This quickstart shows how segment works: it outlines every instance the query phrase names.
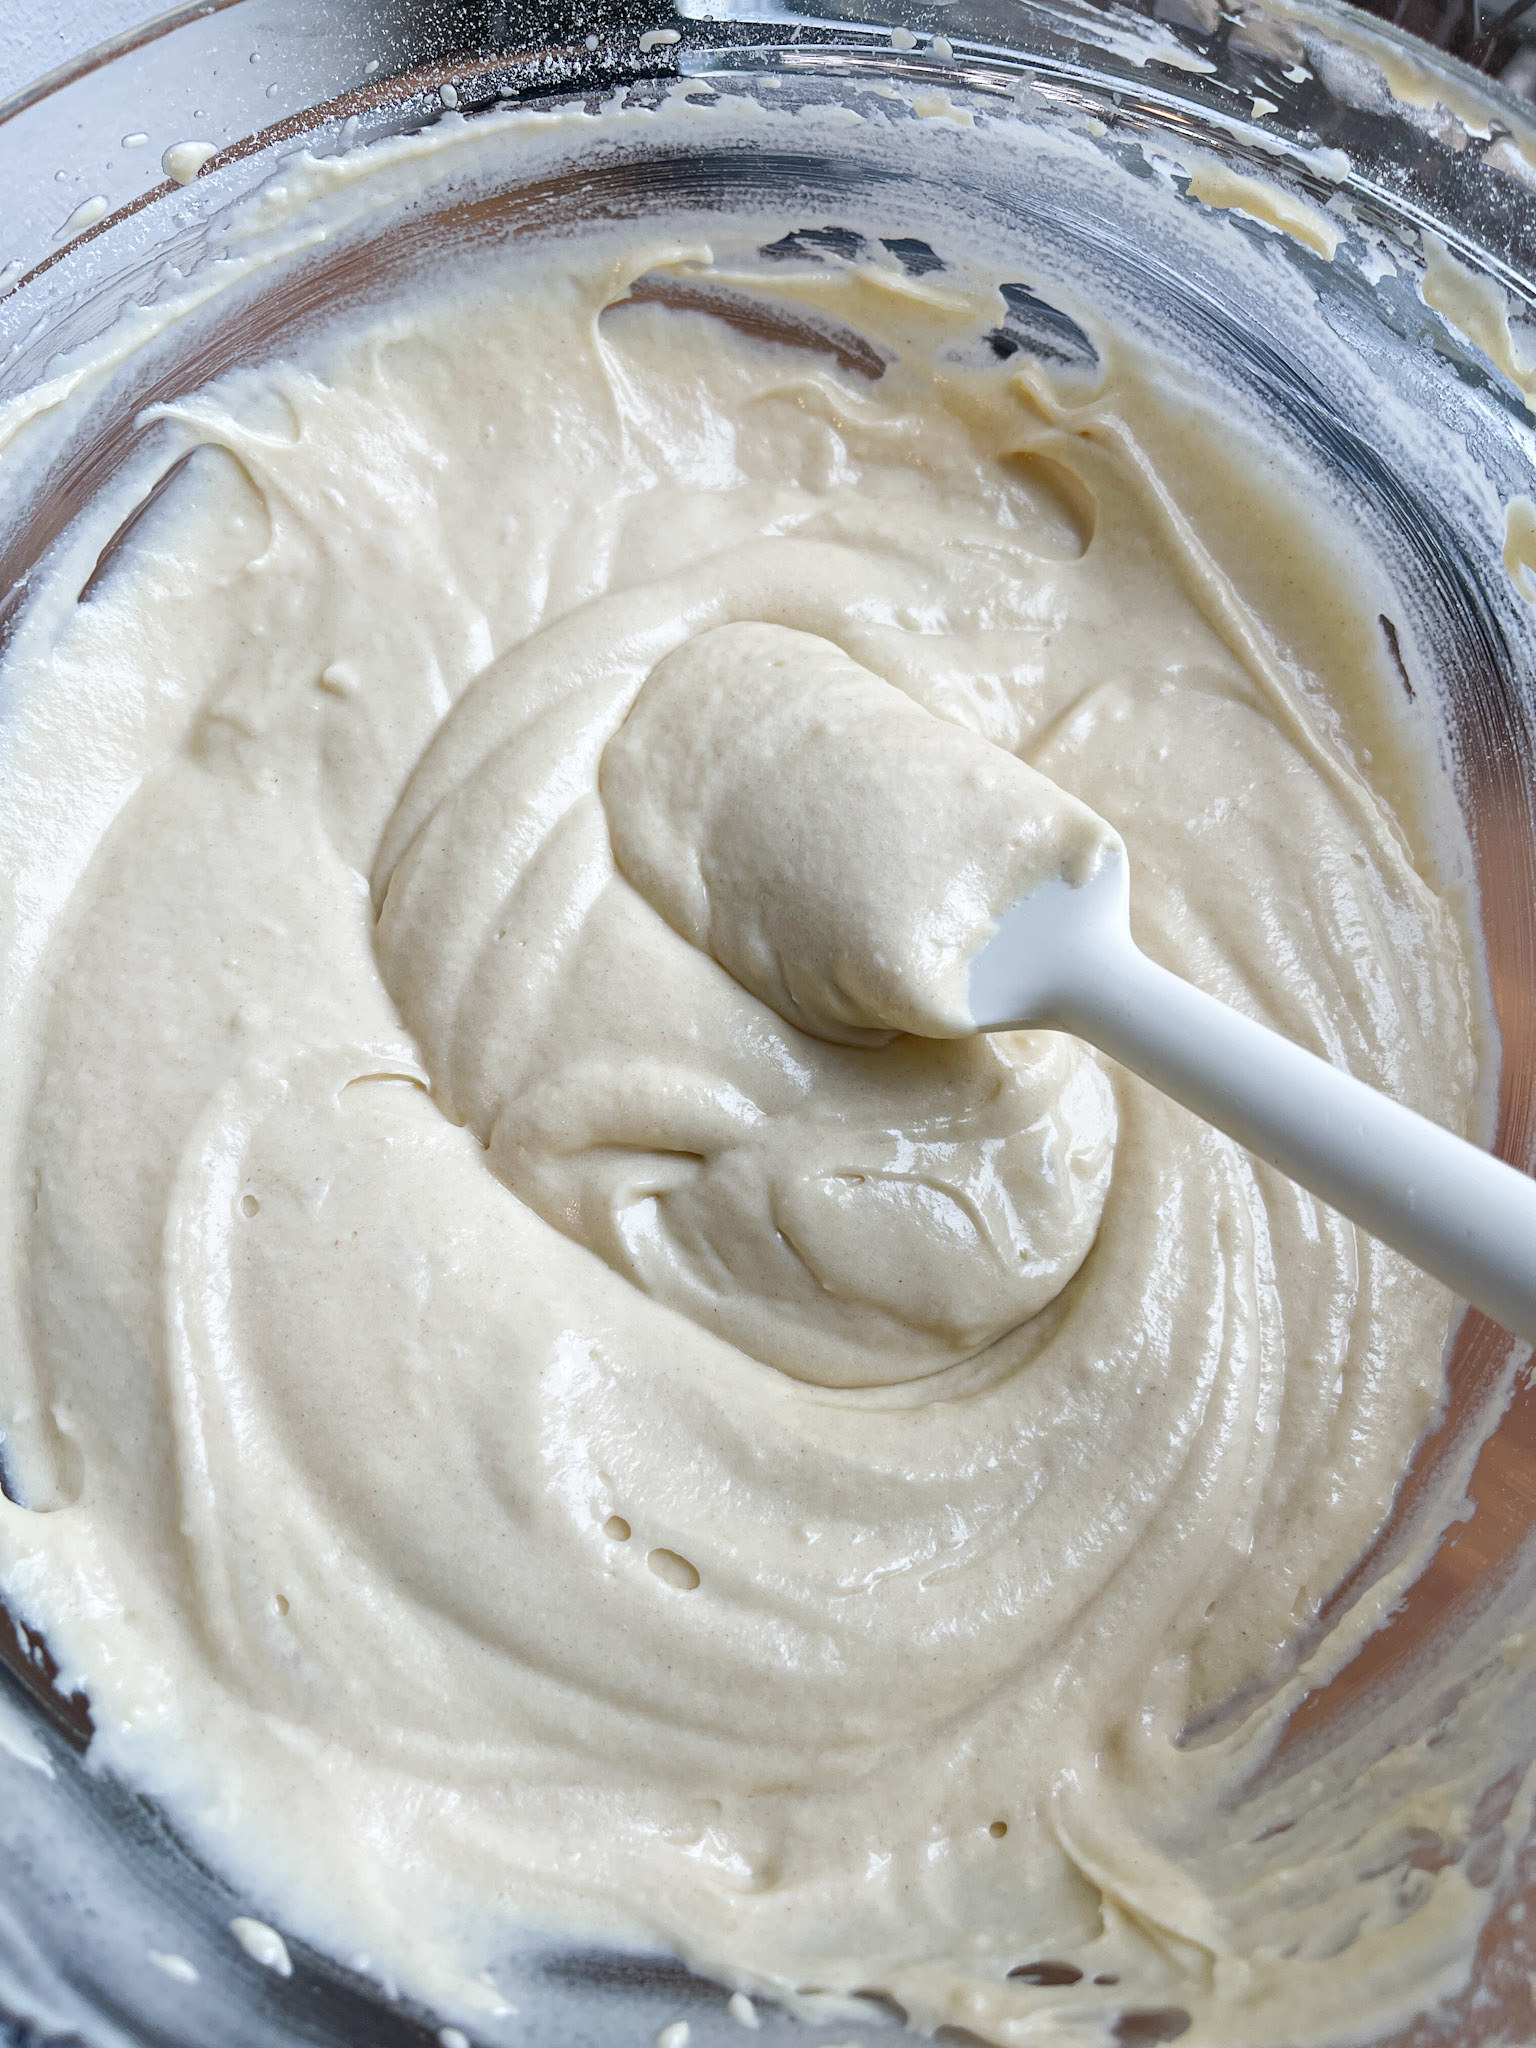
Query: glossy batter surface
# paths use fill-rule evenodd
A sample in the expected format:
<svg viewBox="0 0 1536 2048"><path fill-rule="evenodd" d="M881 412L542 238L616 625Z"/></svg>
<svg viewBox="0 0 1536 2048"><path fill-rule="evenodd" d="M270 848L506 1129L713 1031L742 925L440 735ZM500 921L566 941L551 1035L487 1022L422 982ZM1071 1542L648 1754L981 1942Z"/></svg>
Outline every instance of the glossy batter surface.
<svg viewBox="0 0 1536 2048"><path fill-rule="evenodd" d="M1408 1825L1387 1792L1350 1835L1226 1852L1220 1801L1243 1745L1177 1745L1185 1721L1269 1681L1373 1535L1441 1392L1444 1293L1209 1129L1066 1036L908 1037L814 934L816 891L839 917L922 901L925 803L842 809L831 772L785 781L808 818L804 865L768 896L751 859L752 806L846 698L894 689L949 747L1005 749L975 794L979 857L990 858L1019 788L1066 793L1023 865L1091 859L1091 806L1129 847L1138 941L1156 958L1440 1120L1466 1128L1476 1079L1464 939L1286 653L1292 621L1247 612L1142 447L1162 404L1144 364L1106 335L1094 384L1065 393L984 345L996 294L909 278L896 258L768 271L730 287L847 320L887 361L882 373L676 305L617 302L640 274L698 275L708 252L600 236L396 306L169 409L194 459L35 661L51 709L11 785L42 835L65 790L98 789L99 844L45 920L47 994L7 1049L31 1074L11 1148L28 1218L12 1283L28 1368L7 1428L13 1490L53 1513L0 1515L6 1570L135 1768L275 1917L473 2013L516 1920L665 1945L737 1985L780 1995L873 1991L1004 2044L1102 2039L1127 2007L1190 2015L1189 2043L1285 2042L1366 2022L1452 1968L1479 1910L1454 1866L1405 1902L1379 1852ZM802 900L815 976L784 962Z"/></svg>

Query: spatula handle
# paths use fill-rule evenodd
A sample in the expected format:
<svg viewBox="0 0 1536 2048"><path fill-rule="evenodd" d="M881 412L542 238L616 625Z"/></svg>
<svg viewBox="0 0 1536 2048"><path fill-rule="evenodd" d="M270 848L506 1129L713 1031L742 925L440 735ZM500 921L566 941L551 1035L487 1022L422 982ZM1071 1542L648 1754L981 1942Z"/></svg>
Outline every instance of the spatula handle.
<svg viewBox="0 0 1536 2048"><path fill-rule="evenodd" d="M1526 1340L1536 1343L1536 1181L1189 984L1144 956L1127 938L1122 945L1100 949L1056 998L1045 1021L1085 1038L1219 1128Z"/></svg>

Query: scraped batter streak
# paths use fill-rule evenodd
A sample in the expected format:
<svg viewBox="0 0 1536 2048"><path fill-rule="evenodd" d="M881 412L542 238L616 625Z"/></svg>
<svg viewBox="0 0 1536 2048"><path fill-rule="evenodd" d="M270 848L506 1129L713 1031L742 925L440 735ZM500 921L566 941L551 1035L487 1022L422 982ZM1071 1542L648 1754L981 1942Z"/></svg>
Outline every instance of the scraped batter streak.
<svg viewBox="0 0 1536 2048"><path fill-rule="evenodd" d="M887 1995L1000 2043L1104 2038L1125 2010L1190 2015L1189 2044L1296 2043L1422 2000L1459 1967L1480 1906L1453 1864L1405 1898L1367 1825L1340 1848L1324 1810L1258 1850L1220 1804L1243 1741L1177 1747L1186 1718L1258 1683L1364 1550L1439 1396L1445 1296L1245 1153L1066 1036L893 1038L882 904L920 948L926 787L846 812L827 768L860 693L901 694L945 758L978 754L976 858L1064 869L1094 857L1090 805L1129 846L1139 941L1154 956L1448 1124L1465 1125L1475 1080L1461 939L1386 811L1263 649L1288 620L1253 621L1149 483L1136 438L1154 403L1129 350L1109 350L1099 395L1057 398L979 343L998 302L853 268L766 280L858 325L892 361L882 377L658 303L602 308L666 251L593 243L522 261L515 290L423 299L170 409L198 456L41 655L53 723L19 796L47 835L55 793L96 775L115 812L49 936L51 1001L18 1046L36 1076L13 1145L30 1199L20 1275L30 1374L7 1425L12 1487L54 1513L0 1515L7 1574L91 1696L107 1754L157 1792L273 1918L470 2012L516 1917L665 1945L749 1990ZM784 747L820 765L777 793L807 807L803 863L764 892L750 840ZM1006 841L1018 792L1055 788L1037 839ZM875 922L857 961L822 943L853 904ZM690 733L709 728L715 769L690 792Z"/></svg>

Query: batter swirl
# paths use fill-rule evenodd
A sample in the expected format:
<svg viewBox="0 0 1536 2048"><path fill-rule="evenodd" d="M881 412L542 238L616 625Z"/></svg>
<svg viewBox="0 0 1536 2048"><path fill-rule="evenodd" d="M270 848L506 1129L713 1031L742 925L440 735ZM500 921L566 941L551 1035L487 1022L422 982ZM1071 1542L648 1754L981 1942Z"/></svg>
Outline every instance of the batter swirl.
<svg viewBox="0 0 1536 2048"><path fill-rule="evenodd" d="M519 255L515 291L491 281L373 310L286 360L189 395L162 415L194 459L37 662L53 725L32 754L39 832L62 782L88 774L102 822L52 921L17 1168L31 1190L22 1273L29 1378L8 1422L14 1490L51 1515L4 1508L4 1556L130 1767L266 1900L323 1940L367 1946L418 1987L471 2011L515 1918L663 1943L735 1983L787 1996L869 1989L1004 2044L1100 2037L1127 2006L1189 2013L1189 2043L1295 2042L1449 1956L1477 1918L1469 1887L1447 1868L1409 1923L1365 1837L1338 1862L1302 1833L1220 1885L1169 1816L1219 1812L1230 1758L1174 1740L1190 1715L1256 1687L1365 1548L1437 1400L1449 1303L1432 1283L1080 1043L1046 1032L983 1041L906 1035L836 963L809 981L784 964L782 903L729 878L750 763L699 824L699 895L648 867L663 687L683 746L701 661L733 717L765 673L760 721L891 687L942 736L978 736L1065 794L1020 862L1091 859L1085 804L1125 838L1147 952L1433 1116L1464 1127L1475 1078L1463 938L1356 759L1285 657L1289 621L1252 617L1143 447L1161 402L1152 368L1106 333L1096 388L1059 388L983 346L996 293L909 278L886 256L715 281L857 324L884 372L624 293L641 273L700 275L708 257L622 235ZM905 882L890 815L822 827L839 887ZM811 679L789 708L770 667L792 639ZM977 783L977 845L992 846L995 790Z"/></svg>

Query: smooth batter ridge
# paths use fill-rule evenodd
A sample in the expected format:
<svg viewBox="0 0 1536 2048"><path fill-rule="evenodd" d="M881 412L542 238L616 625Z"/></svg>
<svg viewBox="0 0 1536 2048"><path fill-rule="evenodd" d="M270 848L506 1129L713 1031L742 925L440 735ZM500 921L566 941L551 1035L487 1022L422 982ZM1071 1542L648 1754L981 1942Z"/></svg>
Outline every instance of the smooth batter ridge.
<svg viewBox="0 0 1536 2048"><path fill-rule="evenodd" d="M8 791L46 835L61 790L100 786L100 842L48 929L47 1003L10 1051L34 1076L10 1147L28 1218L14 1282L29 1364L6 1426L11 1485L50 1515L0 1504L5 1580L89 1690L102 1741L284 1925L369 1954L453 2011L495 2013L491 1976L519 1920L666 1946L739 1987L784 1996L878 1992L1003 2045L1104 2039L1126 2010L1189 2015L1189 2048L1355 2035L1456 1981L1484 1906L1453 1860L1404 1882L1405 1843L1457 1839L1465 1787L1361 1777L1300 1816L1231 1806L1266 1710L1219 1741L1179 1746L1181 1726L1274 1674L1375 1532L1441 1391L1443 1292L1192 1117L1061 1034L921 1039L808 925L812 978L785 976L782 936L828 880L898 928L926 896L921 791L854 815L817 782L805 863L769 898L752 878L749 746L815 730L814 701L897 691L941 747L1015 755L976 796L980 858L1015 787L1065 793L1017 871L1093 858L1084 804L1125 838L1149 954L1443 1122L1465 1129L1475 1096L1466 943L1387 810L1282 660L1291 623L1248 615L1142 450L1159 416L1154 367L1105 333L1098 390L1066 393L986 350L996 293L907 279L894 260L735 273L732 287L846 319L889 360L881 375L663 303L612 303L643 273L706 274L709 256L628 233L521 251L512 269L392 306L164 410L193 461L19 680L51 713ZM797 685L743 720L757 658L813 635ZM723 719L722 780L689 786L689 735Z"/></svg>

